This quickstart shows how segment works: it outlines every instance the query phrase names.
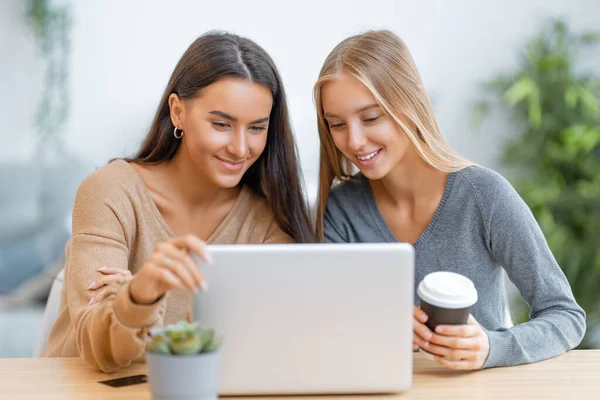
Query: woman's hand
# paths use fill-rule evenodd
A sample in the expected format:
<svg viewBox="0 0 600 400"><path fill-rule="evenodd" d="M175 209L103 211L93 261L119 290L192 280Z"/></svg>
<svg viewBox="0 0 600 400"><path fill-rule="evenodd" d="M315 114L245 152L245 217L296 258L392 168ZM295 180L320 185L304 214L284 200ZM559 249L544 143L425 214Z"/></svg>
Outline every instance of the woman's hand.
<svg viewBox="0 0 600 400"><path fill-rule="evenodd" d="M425 324L428 319L428 315L419 307L415 306L413 316L413 350L416 350L420 348L426 349L432 336L432 332Z"/></svg>
<svg viewBox="0 0 600 400"><path fill-rule="evenodd" d="M96 291L94 296L90 301L88 305L96 304L101 298L99 290L110 284L114 282L123 282L128 281L132 279L132 275L130 270L121 268L111 267L102 267L97 270L103 274L100 278L95 280L89 285L88 290Z"/></svg>
<svg viewBox="0 0 600 400"><path fill-rule="evenodd" d="M477 370L482 368L489 354L489 339L485 331L479 324L471 314L466 325L438 325L424 350L435 355L435 360L440 364L455 370Z"/></svg>
<svg viewBox="0 0 600 400"><path fill-rule="evenodd" d="M130 296L135 303L142 304L152 304L170 290L184 287L194 292L199 288L206 291L207 285L199 267L190 255L192 251L207 263L211 262L210 255L206 249L205 243L193 235L182 236L157 244L153 253L133 278L129 286Z"/></svg>

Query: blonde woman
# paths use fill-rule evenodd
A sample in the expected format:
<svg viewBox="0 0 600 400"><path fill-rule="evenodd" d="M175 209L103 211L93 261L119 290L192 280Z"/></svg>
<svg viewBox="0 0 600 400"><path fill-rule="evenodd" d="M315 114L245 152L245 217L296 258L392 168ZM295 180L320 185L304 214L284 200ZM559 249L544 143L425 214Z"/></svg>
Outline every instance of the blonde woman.
<svg viewBox="0 0 600 400"><path fill-rule="evenodd" d="M351 37L341 42L327 57L314 90L318 116L318 128L321 142L320 183L317 216L317 235L326 242L409 242L415 247L415 286L428 273L439 270L456 272L471 278L480 294L466 325L437 327L433 333L426 327L427 315L417 306L414 312L414 349L422 348L435 356L436 361L451 369L469 370L534 362L556 356L579 345L585 331L585 312L577 305L565 276L557 264L532 213L509 183L498 173L472 163L453 152L445 141L436 122L433 110L414 63L404 43L391 31L374 31ZM531 321L509 328L504 326L505 297L502 268L506 271L531 309ZM352 175L352 164L361 172ZM332 189L334 179L341 183Z"/></svg>

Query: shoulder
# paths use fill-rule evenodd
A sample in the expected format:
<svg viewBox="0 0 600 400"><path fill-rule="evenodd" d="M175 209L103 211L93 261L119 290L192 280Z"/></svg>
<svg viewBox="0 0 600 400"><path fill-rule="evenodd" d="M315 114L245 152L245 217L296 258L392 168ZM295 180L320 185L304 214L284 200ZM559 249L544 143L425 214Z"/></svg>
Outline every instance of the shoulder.
<svg viewBox="0 0 600 400"><path fill-rule="evenodd" d="M140 178L129 164L123 160L115 160L97 169L86 177L81 183L76 193L73 211L73 216L88 216L97 215L104 218L108 217L107 210L116 215L120 218L132 218L134 208L143 202L143 184Z"/></svg>
<svg viewBox="0 0 600 400"><path fill-rule="evenodd" d="M93 198L98 200L125 197L131 194L133 190L138 184L133 168L126 161L118 159L103 166L98 168L86 177L79 186L77 193L78 197L84 196Z"/></svg>
<svg viewBox="0 0 600 400"><path fill-rule="evenodd" d="M328 211L332 211L336 209L341 210L355 207L363 202L365 198L364 194L367 189L368 181L362 174L358 173L351 178L334 186L331 190L328 197L327 206Z"/></svg>
<svg viewBox="0 0 600 400"><path fill-rule="evenodd" d="M515 226L520 226L524 222L532 220L533 216L529 207L509 182L500 173L484 167L478 166L471 166L462 170L457 173L457 180L467 187L475 198L488 227L492 226L511 224Z"/></svg>
<svg viewBox="0 0 600 400"><path fill-rule="evenodd" d="M519 196L513 187L503 175L491 169L477 165L472 165L457 172L457 184L464 186L476 196L481 203L486 204L492 204L504 202L508 200L520 200Z"/></svg>

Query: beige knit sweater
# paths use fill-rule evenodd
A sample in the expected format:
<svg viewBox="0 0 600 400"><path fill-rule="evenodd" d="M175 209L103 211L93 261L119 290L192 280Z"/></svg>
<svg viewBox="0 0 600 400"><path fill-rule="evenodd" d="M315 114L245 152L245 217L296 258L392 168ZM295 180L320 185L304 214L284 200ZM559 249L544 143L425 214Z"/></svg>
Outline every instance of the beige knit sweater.
<svg viewBox="0 0 600 400"><path fill-rule="evenodd" d="M148 328L186 319L191 309L191 295L185 290L173 291L153 305L140 305L133 303L129 295L129 284L114 284L104 288L103 300L91 306L87 306L95 292L88 290L88 285L102 274L96 270L104 266L128 268L134 275L151 254L155 245L174 236L152 199L149 191L135 169L123 160L117 160L97 170L84 180L77 191L73 211L72 236L66 246L65 280L61 296L59 315L51 331L44 356L55 357L80 356L94 367L110 373L143 358ZM289 243L293 240L279 228L266 201L244 186L230 212L206 242L216 244L271 243Z"/></svg>

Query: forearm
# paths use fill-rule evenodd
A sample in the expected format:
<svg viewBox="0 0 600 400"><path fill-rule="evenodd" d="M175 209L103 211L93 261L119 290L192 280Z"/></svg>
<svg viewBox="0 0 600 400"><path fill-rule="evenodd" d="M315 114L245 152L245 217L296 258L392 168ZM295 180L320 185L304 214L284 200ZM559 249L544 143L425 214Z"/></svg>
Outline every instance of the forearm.
<svg viewBox="0 0 600 400"><path fill-rule="evenodd" d="M535 317L530 321L505 330L487 331L490 344L490 353L483 368L509 366L531 363L555 357L577 346L583 337L586 327L584 311L574 303L574 307L548 310Z"/></svg>
<svg viewBox="0 0 600 400"><path fill-rule="evenodd" d="M136 305L131 299L129 293L129 282L122 284L113 284L107 288L102 301L84 310L76 325L77 348L81 357L92 366L105 372L114 372L136 360L144 354L148 331L151 327L162 325L166 303L165 298L151 305Z"/></svg>

